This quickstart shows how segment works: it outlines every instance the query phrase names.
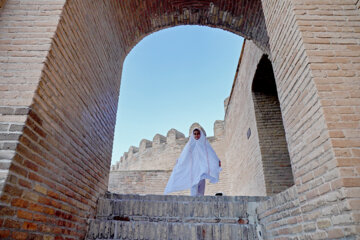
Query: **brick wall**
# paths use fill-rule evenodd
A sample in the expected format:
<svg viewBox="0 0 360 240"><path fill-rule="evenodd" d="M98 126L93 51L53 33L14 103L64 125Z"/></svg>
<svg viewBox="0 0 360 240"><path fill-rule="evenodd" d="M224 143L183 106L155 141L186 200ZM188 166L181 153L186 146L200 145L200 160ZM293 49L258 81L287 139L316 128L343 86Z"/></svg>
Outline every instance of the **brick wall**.
<svg viewBox="0 0 360 240"><path fill-rule="evenodd" d="M252 1L168 1L153 0L150 5L148 1L68 1L63 9L63 0L43 1L8 0L1 10L0 32L1 70L1 113L0 120L3 176L7 176L1 199L0 237L32 237L44 235L51 239L61 235L70 238L83 238L86 229L85 219L94 212L96 198L106 190L110 161L112 140L122 63L126 55L134 45L149 33L168 27L184 24L197 24L222 28L251 39L264 51L269 53L273 65L278 93L301 212L302 226L301 236L305 238L352 238L359 230L359 117L360 113L359 104L359 3L355 0L334 1L330 0L282 0ZM226 155L236 161L226 163L233 168L231 186L235 193L252 195L266 194L259 148L251 141L258 142L253 105L244 105L248 96L234 93L227 112L248 127L228 128L230 139L225 145L234 150ZM263 53L259 50L249 54L249 69L243 72L253 74L255 64ZM289 227L276 237L300 236ZM250 87L239 80L235 88ZM236 127L239 122L232 120L225 124ZM243 181L248 171L257 173ZM246 136L249 127L252 133L248 141ZM319 217L324 224L317 225ZM247 157L252 161L239 161ZM240 112L249 113L243 117ZM270 222L264 218L263 224Z"/></svg>
<svg viewBox="0 0 360 240"><path fill-rule="evenodd" d="M1 66L0 71L0 193L1 191L9 169L11 160L15 153L16 146L27 116L29 107L32 101L32 97L37 86L45 58L50 48L51 39L57 26L64 1L55 1L43 6L44 1L7 1L5 7L5 1L1 1L0 6L0 27L1 31L0 38L0 62Z"/></svg>
<svg viewBox="0 0 360 240"><path fill-rule="evenodd" d="M360 53L359 41L360 37L359 27L360 15L358 1L326 1L313 4L311 9L304 6L305 1L295 1L294 6L297 24L301 31L304 44L304 49L308 57L309 65L319 97L319 101L323 112L333 153L331 160L324 158L307 171L303 176L309 180L302 186L307 195L303 199L308 204L323 205L322 201L327 196L322 196L323 192L328 192L328 201L333 202L336 198L336 204L332 203L332 213L324 214L323 218L330 223L326 231L329 238L341 237L360 232L359 224L360 186L360 79L359 71ZM313 214L307 212L305 219L310 224L317 220ZM319 182L323 183L319 188L313 187Z"/></svg>
<svg viewBox="0 0 360 240"><path fill-rule="evenodd" d="M302 224L301 210L298 197L297 191L295 186L294 186L274 196L268 200L261 202L257 210L258 217L260 221L265 227L265 233L266 239L295 239L302 236L301 232L303 231ZM319 220L319 225L326 226L326 222Z"/></svg>
<svg viewBox="0 0 360 240"><path fill-rule="evenodd" d="M108 190L113 193L130 194L157 194L162 195L168 180L171 174L171 170L147 170L121 171L117 170L111 172L109 180ZM187 191L187 195L190 193Z"/></svg>
<svg viewBox="0 0 360 240"><path fill-rule="evenodd" d="M282 120L281 113L277 96L273 96L258 92L254 92L253 96L258 134L264 175L264 179L266 187L266 195L269 196L281 192L294 184L294 182L287 146Z"/></svg>
<svg viewBox="0 0 360 240"><path fill-rule="evenodd" d="M260 151L258 135L256 124L254 105L251 92L252 80L256 70L257 65L263 54L263 52L250 41L246 41L240 61L235 83L227 108L225 118L225 155L226 163L229 167L228 176L227 176L232 195L266 195L266 189ZM246 137L250 128L251 134L249 138Z"/></svg>
<svg viewBox="0 0 360 240"><path fill-rule="evenodd" d="M356 95L357 88L359 81L356 73L358 54L353 55L358 48L359 33L354 29L359 13L356 9L355 1L263 1L264 12L270 41L271 57L274 69L291 161L303 219L303 231L302 236L309 238L338 238L346 236L353 236L360 230L356 227L358 220L357 213L358 193L357 188L358 184L357 157L352 154L356 151L358 138L351 134L346 136L346 140L336 139L346 132L356 133L359 125L352 120L345 120L344 115L357 118L359 104ZM328 223L325 227L316 225L319 218ZM346 159L337 156L350 151L351 157ZM348 106L355 112L349 113L340 113ZM284 24L277 24L284 18L289 19ZM341 164L346 165L343 170Z"/></svg>
<svg viewBox="0 0 360 240"><path fill-rule="evenodd" d="M28 188L35 188L40 191L41 187L28 180L28 171L16 164L10 164L13 158L19 161L19 156L14 158L16 148L26 120L34 92L37 87L45 59L48 53L55 30L58 24L61 10L65 1L53 1L43 6L44 1L15 1L7 0L0 11L0 108L0 191L1 195L0 212L0 238L23 238L28 237L27 231L32 231L42 226L32 220L36 219L48 220L40 214L35 214L24 209L37 207L33 202L20 199L32 196L30 192L24 190ZM34 167L34 163L24 160L23 164ZM45 207L41 210L47 211L52 209ZM6 1L1 1L2 5ZM34 194L34 198L38 195Z"/></svg>
<svg viewBox="0 0 360 240"><path fill-rule="evenodd" d="M2 21L0 29L8 33L0 35L4 38L1 47L5 55L2 59L6 65L5 71L1 67L3 86L6 94L2 94L1 105L16 107L6 108L14 111L1 119L11 122L10 131L16 121L25 125L13 158L1 200L0 237L27 238L46 237L50 239L57 237L82 239L86 232L86 219L94 213L98 196L106 191L111 157L113 136L121 71L121 65L125 55L121 48L121 41L118 27L113 25L116 18L114 2L68 1L62 10L62 1L14 1L8 0L1 14ZM16 114L17 108L31 104L28 116L20 111L24 116ZM57 24L61 12L61 20Z"/></svg>

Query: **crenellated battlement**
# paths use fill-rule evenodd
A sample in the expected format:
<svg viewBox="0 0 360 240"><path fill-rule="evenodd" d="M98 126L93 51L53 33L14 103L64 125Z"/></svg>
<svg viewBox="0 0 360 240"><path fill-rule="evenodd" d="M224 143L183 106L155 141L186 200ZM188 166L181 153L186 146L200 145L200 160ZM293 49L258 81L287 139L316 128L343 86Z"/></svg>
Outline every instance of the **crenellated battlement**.
<svg viewBox="0 0 360 240"><path fill-rule="evenodd" d="M139 148L139 152L144 152L147 148L151 148L153 146L153 142L146 139L142 139L140 142Z"/></svg>
<svg viewBox="0 0 360 240"><path fill-rule="evenodd" d="M111 171L124 170L171 170L178 157L189 138L184 134L173 128L167 132L166 137L160 134L154 136L152 141L145 139L141 140L138 147L132 146L129 148L128 152L125 152L118 162L111 166ZM213 144L223 139L224 129L224 121L218 120L214 122L214 136L207 136L208 141ZM199 123L193 123L189 129L189 135L191 134L194 128L201 128L204 132L206 134Z"/></svg>

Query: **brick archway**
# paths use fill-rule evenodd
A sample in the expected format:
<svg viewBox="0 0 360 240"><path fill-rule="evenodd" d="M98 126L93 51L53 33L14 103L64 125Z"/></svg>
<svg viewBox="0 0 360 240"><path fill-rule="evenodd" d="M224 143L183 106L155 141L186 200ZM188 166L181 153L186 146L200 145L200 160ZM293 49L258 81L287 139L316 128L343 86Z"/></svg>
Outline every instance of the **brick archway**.
<svg viewBox="0 0 360 240"><path fill-rule="evenodd" d="M7 93L1 95L1 128L5 129L1 139L2 173L5 177L1 199L0 237L14 236L33 237L46 235L50 237L81 238L86 234L86 219L94 214L98 196L106 191L111 155L113 134L123 61L133 46L145 36L160 29L185 24L197 24L224 29L252 40L265 52L271 56L284 120L295 179L295 187L284 197L274 198L261 209L264 213L261 217L270 235L279 236L295 229L297 236L304 234L329 237L353 236L358 219L353 211L359 198L350 191L352 187L358 187L359 176L345 170L349 167L358 164L359 137L350 134L359 127L355 124L342 124L341 119L345 119L340 104L354 104L354 118L360 116L355 94L346 95L347 88L340 88L336 101L328 101L332 83L340 80L349 83L348 89L354 89L359 83L356 73L348 74L349 64L344 59L352 58L351 63L359 63L359 57L351 52L358 49L359 32L354 30L349 41L338 41L339 32L356 27L352 25L354 21L340 21L338 16L333 17L339 26L335 35L327 34L327 22L333 22L330 17L318 22L315 28L308 27L312 21L320 19L325 10L332 12L336 10L346 19L358 18L358 1L348 1L344 3L314 2L311 9L306 8L307 0L295 1L225 0L207 1L149 0L143 1L123 0L96 1L68 0L47 1L7 0L0 11L1 51L6 56L1 58L2 67L0 73L2 88ZM294 199L297 216L288 221L296 225L277 227L272 223L272 214L281 214L284 209L269 209L280 204L277 199ZM332 220L332 216L324 215L323 225L318 224L316 229L310 228L317 225L316 213L321 213L321 209L334 206L339 211L329 213L341 216L341 221ZM341 114L339 119L329 118L329 111ZM339 140L339 136L350 137L349 143ZM326 198L335 199L335 203L325 202ZM328 58L318 57L325 53ZM340 190L344 196L338 197Z"/></svg>
<svg viewBox="0 0 360 240"><path fill-rule="evenodd" d="M120 22L120 27L125 30L121 32L125 48L128 49L138 42L144 37L155 31L170 27L182 25L200 25L218 28L232 32L245 38L253 40L263 51L269 53L269 39L267 34L264 16L260 0L250 1L235 1L228 0L206 1L132 1L128 0L122 2L122 6L118 7L117 16Z"/></svg>
<svg viewBox="0 0 360 240"><path fill-rule="evenodd" d="M252 1L135 1L131 0L119 1L57 1L50 5L42 5L41 1L29 4L25 1L16 1L8 0L5 5L2 14L20 15L26 10L30 19L35 19L33 25L18 30L19 39L26 31L35 32L31 37L35 38L31 47L23 47L25 53L29 48L37 56L31 69L25 66L22 73L25 82L32 82L37 85L35 94L28 94L28 98L20 102L10 102L9 107L14 111L22 111L23 120L16 124L19 128L24 127L16 145L6 150L13 155L3 193L4 215L10 217L1 221L5 229L12 229L8 234L31 234L55 234L71 237L82 238L86 232L86 219L94 214L98 197L106 191L111 158L113 136L123 61L131 49L144 37L156 31L167 28L187 24L193 24L221 28L255 41L260 48L268 53L269 44L260 0ZM33 71L39 72L40 79L30 78ZM42 44L52 44L42 48ZM48 17L45 23L43 15ZM36 11L43 8L43 13Z"/></svg>

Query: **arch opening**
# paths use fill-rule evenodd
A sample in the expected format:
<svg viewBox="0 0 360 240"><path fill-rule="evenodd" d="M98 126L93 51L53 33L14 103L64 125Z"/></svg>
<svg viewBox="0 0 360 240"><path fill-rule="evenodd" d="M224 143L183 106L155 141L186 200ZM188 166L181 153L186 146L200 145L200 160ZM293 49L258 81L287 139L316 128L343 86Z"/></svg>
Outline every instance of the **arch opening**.
<svg viewBox="0 0 360 240"><path fill-rule="evenodd" d="M265 184L267 195L273 195L283 191L293 185L294 185L294 181L286 139L282 117L273 70L271 62L266 55L263 55L257 67L252 85L252 96L254 104L256 122L258 133Z"/></svg>
<svg viewBox="0 0 360 240"><path fill-rule="evenodd" d="M222 139L224 114L223 100L229 95L242 45L243 39L237 35L221 29L211 28L204 26L181 26L159 31L148 36L142 40L131 51L124 61L121 90L119 99L117 119L114 142L112 164L109 181L108 190L115 193L162 194L169 176L176 160L179 156L188 136L188 128L195 122L199 122L206 130L212 144L218 152L216 153L224 160L220 137ZM210 184L206 194L213 195L223 187ZM136 185L125 184L130 179L140 179ZM171 130L180 132L183 137L176 136L173 140ZM119 186L118 182L125 182Z"/></svg>

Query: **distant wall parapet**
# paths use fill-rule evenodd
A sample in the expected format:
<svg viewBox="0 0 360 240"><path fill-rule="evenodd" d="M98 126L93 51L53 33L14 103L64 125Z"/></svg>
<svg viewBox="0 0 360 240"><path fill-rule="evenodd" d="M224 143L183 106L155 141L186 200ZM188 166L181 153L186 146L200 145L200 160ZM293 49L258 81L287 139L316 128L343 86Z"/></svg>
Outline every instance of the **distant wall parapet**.
<svg viewBox="0 0 360 240"><path fill-rule="evenodd" d="M179 131L175 129L170 129L167 133L166 137L160 134L154 136L152 141L145 139L141 140L138 147L132 146L123 155L115 164L111 166L111 171L155 170L172 170L175 163L182 150L189 138ZM213 144L223 139L224 129L224 121L218 120L214 124L214 136L210 137L207 137L208 141ZM191 125L189 132L189 135L195 127L202 127L197 123Z"/></svg>

